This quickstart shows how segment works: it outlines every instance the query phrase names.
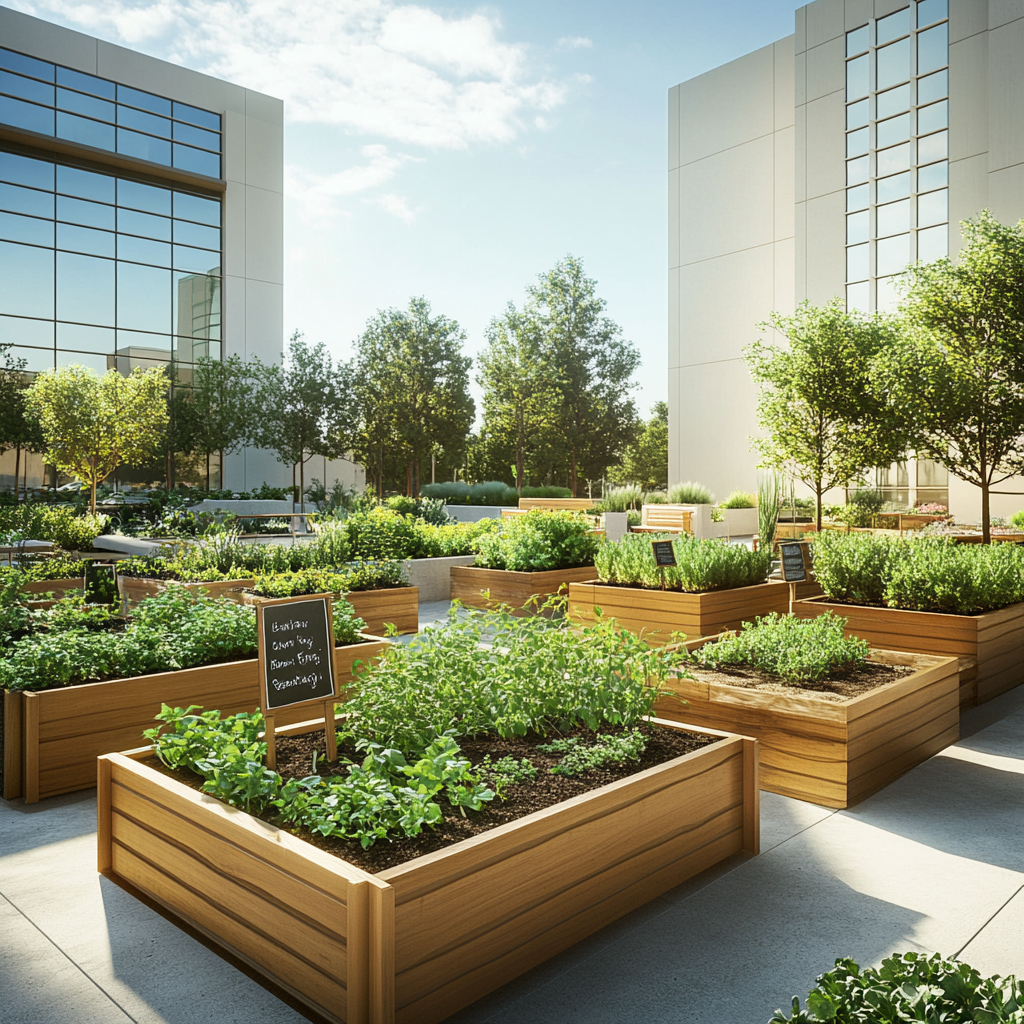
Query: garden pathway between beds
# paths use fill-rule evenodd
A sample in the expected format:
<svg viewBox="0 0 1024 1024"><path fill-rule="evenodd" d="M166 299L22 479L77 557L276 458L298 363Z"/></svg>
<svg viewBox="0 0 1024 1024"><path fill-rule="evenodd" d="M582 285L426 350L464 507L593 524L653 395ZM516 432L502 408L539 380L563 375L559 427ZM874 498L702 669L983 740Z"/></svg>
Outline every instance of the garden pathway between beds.
<svg viewBox="0 0 1024 1024"><path fill-rule="evenodd" d="M964 715L961 741L850 811L835 812L767 793L762 794L762 856L735 859L673 891L453 1017L452 1024L762 1024L797 992L803 998L816 976L842 954L872 964L894 951L912 949L957 953L984 973L1024 973L1024 844L1024 691L1022 687ZM134 1021L149 1024L274 1024L305 1019L225 961L95 872L95 796L83 792L27 806L20 800L0 805L0 1021L10 1024L116 1024Z"/></svg>

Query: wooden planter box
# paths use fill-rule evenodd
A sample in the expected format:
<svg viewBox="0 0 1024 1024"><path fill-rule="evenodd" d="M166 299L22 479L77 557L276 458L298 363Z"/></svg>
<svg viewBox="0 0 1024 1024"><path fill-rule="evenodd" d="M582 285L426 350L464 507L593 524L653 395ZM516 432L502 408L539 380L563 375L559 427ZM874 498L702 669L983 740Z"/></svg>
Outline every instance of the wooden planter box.
<svg viewBox="0 0 1024 1024"><path fill-rule="evenodd" d="M958 657L960 671L960 708L966 709L985 702L1021 684L1024 680L1024 603L975 616L922 612L830 602L826 597L797 602L793 611L802 618L811 618L829 610L848 620L846 633L860 638L881 649Z"/></svg>
<svg viewBox="0 0 1024 1024"><path fill-rule="evenodd" d="M354 591L343 595L353 608L356 615L364 619L366 632L375 635L385 634L387 624L393 624L399 634L418 633L418 588L406 586L365 591ZM271 599L250 593L244 593L241 598L244 603L255 605Z"/></svg>
<svg viewBox="0 0 1024 1024"><path fill-rule="evenodd" d="M664 688L687 703L682 707L672 696L659 700L655 710L663 717L751 735L760 741L760 786L764 790L834 808L844 808L862 800L959 739L958 669L956 659L873 650L869 660L884 664L909 666L914 673L873 691L841 702L819 701L795 688L791 693L767 692L720 683L675 677ZM708 641L704 638L686 645L691 651Z"/></svg>
<svg viewBox="0 0 1024 1024"><path fill-rule="evenodd" d="M118 576L117 581L123 612L127 614L134 610L144 599L159 594L167 588L168 581L153 579ZM255 579L230 580L177 584L191 591L205 591L207 595L213 598L225 598L240 603L242 599L242 591L255 585Z"/></svg>
<svg viewBox="0 0 1024 1024"><path fill-rule="evenodd" d="M259 709L257 658L36 692L1 692L4 703L3 753L3 795L6 800L24 796L26 803L95 786L95 763L97 756L139 745L144 730L153 727L162 703L175 707L199 706L229 714ZM378 657L388 641L367 635L363 643L335 648L335 673L343 683L352 680L354 663ZM285 725L310 718L307 707L279 713L276 720Z"/></svg>
<svg viewBox="0 0 1024 1024"><path fill-rule="evenodd" d="M21 590L30 606L37 608L49 608L58 601L64 598L75 595L80 596L85 593L85 582L84 577L77 577L43 581L34 581L23 584ZM53 593L53 600L43 599L42 594Z"/></svg>
<svg viewBox="0 0 1024 1024"><path fill-rule="evenodd" d="M434 1024L678 884L737 852L758 852L757 743L751 739L717 733L723 739L707 747L391 869L372 875L211 797L199 793L134 760L147 751L108 755L99 760L98 867L108 877L139 889L331 1021L349 1024Z"/></svg>
<svg viewBox="0 0 1024 1024"><path fill-rule="evenodd" d="M534 610L533 599L539 597L541 603L547 598L564 591L567 586L593 578L596 569L592 566L537 572L522 572L467 566L451 567L451 597L468 606L483 608L495 608L502 604L510 606L518 614L529 614ZM484 591L489 591L489 596L485 596Z"/></svg>
<svg viewBox="0 0 1024 1024"><path fill-rule="evenodd" d="M592 624L596 618L596 609L600 608L606 618L614 618L620 626L643 636L653 647L675 642L673 632L681 632L690 638L707 637L729 629L740 629L743 622L771 612L788 613L789 589L774 582L736 589L692 594L643 588L606 585L596 581L571 584L569 590L569 615L584 624Z"/></svg>

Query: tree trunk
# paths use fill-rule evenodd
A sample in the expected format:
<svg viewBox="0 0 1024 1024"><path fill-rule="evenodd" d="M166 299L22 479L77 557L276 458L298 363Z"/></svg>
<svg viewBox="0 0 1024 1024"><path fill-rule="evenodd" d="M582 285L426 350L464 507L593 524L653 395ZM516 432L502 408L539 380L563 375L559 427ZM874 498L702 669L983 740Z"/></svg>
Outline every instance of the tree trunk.
<svg viewBox="0 0 1024 1024"><path fill-rule="evenodd" d="M21 446L16 446L16 458L14 478L14 489L15 501L17 502L19 498L19 480L20 472ZM27 462L27 454L26 456L26 464Z"/></svg>
<svg viewBox="0 0 1024 1024"><path fill-rule="evenodd" d="M822 528L822 497L823 491L820 479L815 482L816 504L816 528L819 533Z"/></svg>
<svg viewBox="0 0 1024 1024"><path fill-rule="evenodd" d="M305 459L304 452L300 452L299 470L300 474L300 512L305 513L304 498L305 493L304 482L304 473Z"/></svg>
<svg viewBox="0 0 1024 1024"><path fill-rule="evenodd" d="M574 448L572 456L570 483L570 488L572 497L577 497L577 491L578 479L577 475L578 471L577 458L577 453Z"/></svg>
<svg viewBox="0 0 1024 1024"><path fill-rule="evenodd" d="M208 451L206 454L206 490L209 491L210 489L210 454Z"/></svg>
<svg viewBox="0 0 1024 1024"><path fill-rule="evenodd" d="M96 512L96 497L97 483L94 476L91 481L91 489L90 511L94 516Z"/></svg>
<svg viewBox="0 0 1024 1024"><path fill-rule="evenodd" d="M168 448L165 458L166 489L169 494L172 489L172 456L170 451Z"/></svg>
<svg viewBox="0 0 1024 1024"><path fill-rule="evenodd" d="M220 489L226 489L225 480L225 453L223 448L219 450L220 462Z"/></svg>
<svg viewBox="0 0 1024 1024"><path fill-rule="evenodd" d="M983 475L981 484L982 508L981 512L982 522L982 543L987 544L991 543L990 511L990 500L989 483L986 477Z"/></svg>

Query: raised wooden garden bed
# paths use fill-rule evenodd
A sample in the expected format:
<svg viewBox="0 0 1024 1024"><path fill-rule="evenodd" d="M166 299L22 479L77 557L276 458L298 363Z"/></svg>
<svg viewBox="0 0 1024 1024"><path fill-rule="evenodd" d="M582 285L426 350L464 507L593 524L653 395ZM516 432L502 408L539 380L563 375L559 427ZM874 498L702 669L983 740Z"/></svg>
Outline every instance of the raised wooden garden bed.
<svg viewBox="0 0 1024 1024"><path fill-rule="evenodd" d="M913 668L913 673L860 696L836 702L817 699L794 687L790 693L771 692L697 679L671 678L664 688L674 696L661 699L655 707L662 717L753 736L760 741L760 784L762 789L829 807L843 808L857 803L959 739L958 667L953 658L872 650L870 661ZM704 638L685 645L692 650L708 641ZM676 697L688 702L682 707Z"/></svg>
<svg viewBox="0 0 1024 1024"><path fill-rule="evenodd" d="M229 714L259 709L257 659L246 660L36 692L1 692L4 703L3 754L3 796L7 799L24 796L26 803L95 786L95 761L98 756L139 745L143 730L153 727L162 703L175 707L195 705ZM355 662L376 659L388 642L368 635L362 643L334 648L335 672L343 684L352 680ZM280 725L309 719L308 706L277 713Z"/></svg>
<svg viewBox="0 0 1024 1024"><path fill-rule="evenodd" d="M163 592L167 587L169 581L155 579L128 577L117 575L118 588L122 601L122 608L125 614L130 613L145 599ZM242 591L255 585L255 579L243 579L177 584L191 591L203 591L211 598L224 598L242 603Z"/></svg>
<svg viewBox="0 0 1024 1024"><path fill-rule="evenodd" d="M51 607L58 601L67 597L84 595L85 589L85 577L76 577L42 581L34 581L23 584L20 589L27 604L34 608L43 609ZM50 599L45 596L51 594Z"/></svg>
<svg viewBox="0 0 1024 1024"><path fill-rule="evenodd" d="M468 606L493 609L499 605L508 605L518 613L522 610L529 614L535 607L534 598L539 605L548 597L564 592L566 588L576 582L594 578L595 570L593 565L578 568L535 572L521 572L470 566L451 567L451 597Z"/></svg>
<svg viewBox="0 0 1024 1024"><path fill-rule="evenodd" d="M239 957L328 1020L350 1024L434 1024L669 889L737 852L758 852L757 742L720 733L720 742L377 874L371 874L134 761L147 751L108 755L99 760L98 868L110 878L134 887Z"/></svg>
<svg viewBox="0 0 1024 1024"><path fill-rule="evenodd" d="M672 633L680 632L691 638L711 636L725 630L741 628L743 622L771 612L787 613L789 605L789 590L775 583L767 583L736 589L692 594L635 587L614 586L592 581L570 584L568 614L586 625L596 620L596 609L600 608L606 618L614 618L620 626L643 636L653 647L676 641Z"/></svg>
<svg viewBox="0 0 1024 1024"><path fill-rule="evenodd" d="M823 597L798 602L794 607L795 614L802 618L815 617L829 610L847 619L846 635L854 635L881 649L955 657L959 659L960 679L960 708L966 709L988 701L1024 682L1024 603L975 616L912 611L832 602Z"/></svg>

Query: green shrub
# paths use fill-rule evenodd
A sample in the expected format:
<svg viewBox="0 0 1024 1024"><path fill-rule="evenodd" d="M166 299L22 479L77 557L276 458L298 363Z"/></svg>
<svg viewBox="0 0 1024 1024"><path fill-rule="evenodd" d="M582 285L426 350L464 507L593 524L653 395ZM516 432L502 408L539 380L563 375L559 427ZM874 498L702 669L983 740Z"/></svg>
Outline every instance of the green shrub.
<svg viewBox="0 0 1024 1024"><path fill-rule="evenodd" d="M833 530L824 530L817 533L812 546L814 573L818 583L830 599L847 603L878 605L883 603L888 566L893 550L892 539L865 534L846 534Z"/></svg>
<svg viewBox="0 0 1024 1024"><path fill-rule="evenodd" d="M823 1020L837 1024L901 1024L912 1021L931 1022L974 1022L978 1024L1010 1024L1024 1020L1024 984L1013 975L984 977L975 969L960 961L913 952L886 957L879 968L861 968L850 958L837 959L832 970L819 976L808 997L806 1011L800 1009L799 999L794 996L791 1016L778 1009L768 1024L814 1024Z"/></svg>
<svg viewBox="0 0 1024 1024"><path fill-rule="evenodd" d="M410 514L404 514L385 507L378 507L369 511L350 514L345 521L352 559L404 559L412 556L418 546L415 517Z"/></svg>
<svg viewBox="0 0 1024 1024"><path fill-rule="evenodd" d="M796 685L812 684L834 673L864 662L869 650L868 642L855 638L846 638L843 633L847 620L827 612L815 618L801 620L792 615L771 614L757 618L754 624L744 623L740 632L703 645L692 653L691 658L703 667L716 668L722 665L746 664L780 677L785 682Z"/></svg>
<svg viewBox="0 0 1024 1024"><path fill-rule="evenodd" d="M600 501L601 510L607 512L626 512L630 510L637 510L641 508L644 502L644 494L641 488L637 486L626 486L610 489Z"/></svg>
<svg viewBox="0 0 1024 1024"><path fill-rule="evenodd" d="M101 514L93 515L86 513L80 508L62 505L51 505L26 502L18 505L0 508L0 534L15 533L24 539L52 541L56 546L69 550L88 550L92 548L93 541L109 527L111 517Z"/></svg>
<svg viewBox="0 0 1024 1024"><path fill-rule="evenodd" d="M668 492L668 502L674 504L708 504L712 502L713 498L709 489L702 484L690 481L673 485Z"/></svg>
<svg viewBox="0 0 1024 1024"><path fill-rule="evenodd" d="M733 491L725 501L721 503L720 507L727 509L744 509L757 507L757 496L751 493L739 491Z"/></svg>
<svg viewBox="0 0 1024 1024"><path fill-rule="evenodd" d="M488 568L530 572L574 568L592 564L598 547L598 542L589 519L569 511L532 510L527 513L502 520L498 528L479 537L473 542L478 554L476 565Z"/></svg>
<svg viewBox="0 0 1024 1024"><path fill-rule="evenodd" d="M742 545L727 544L715 539L697 539L684 534L673 541L678 566L663 569L666 589L691 593L738 588L763 583L770 572L772 557L769 551L754 552ZM601 582L658 589L662 582L662 573L655 564L650 536L638 534L628 534L619 541L602 545L594 559L598 576Z"/></svg>
<svg viewBox="0 0 1024 1024"><path fill-rule="evenodd" d="M79 579L84 577L86 563L69 555L58 552L50 557L33 558L28 560L18 568L24 575L26 582L38 582L68 579Z"/></svg>
<svg viewBox="0 0 1024 1024"><path fill-rule="evenodd" d="M312 522L312 527L316 537L314 542L315 552L315 561L317 565L328 567L343 565L352 559L348 536L348 530L344 521L332 518Z"/></svg>
<svg viewBox="0 0 1024 1024"><path fill-rule="evenodd" d="M470 485L460 482L427 484L420 487L420 494L424 497L436 499L444 503L455 505L488 505L517 507L520 495L516 488L499 481L491 481ZM571 491L564 487L533 487L523 486L521 497L530 498L558 498L571 496Z"/></svg>
<svg viewBox="0 0 1024 1024"><path fill-rule="evenodd" d="M1018 529L1024 529L1024 509L1015 513L1010 519L1011 524Z"/></svg>

